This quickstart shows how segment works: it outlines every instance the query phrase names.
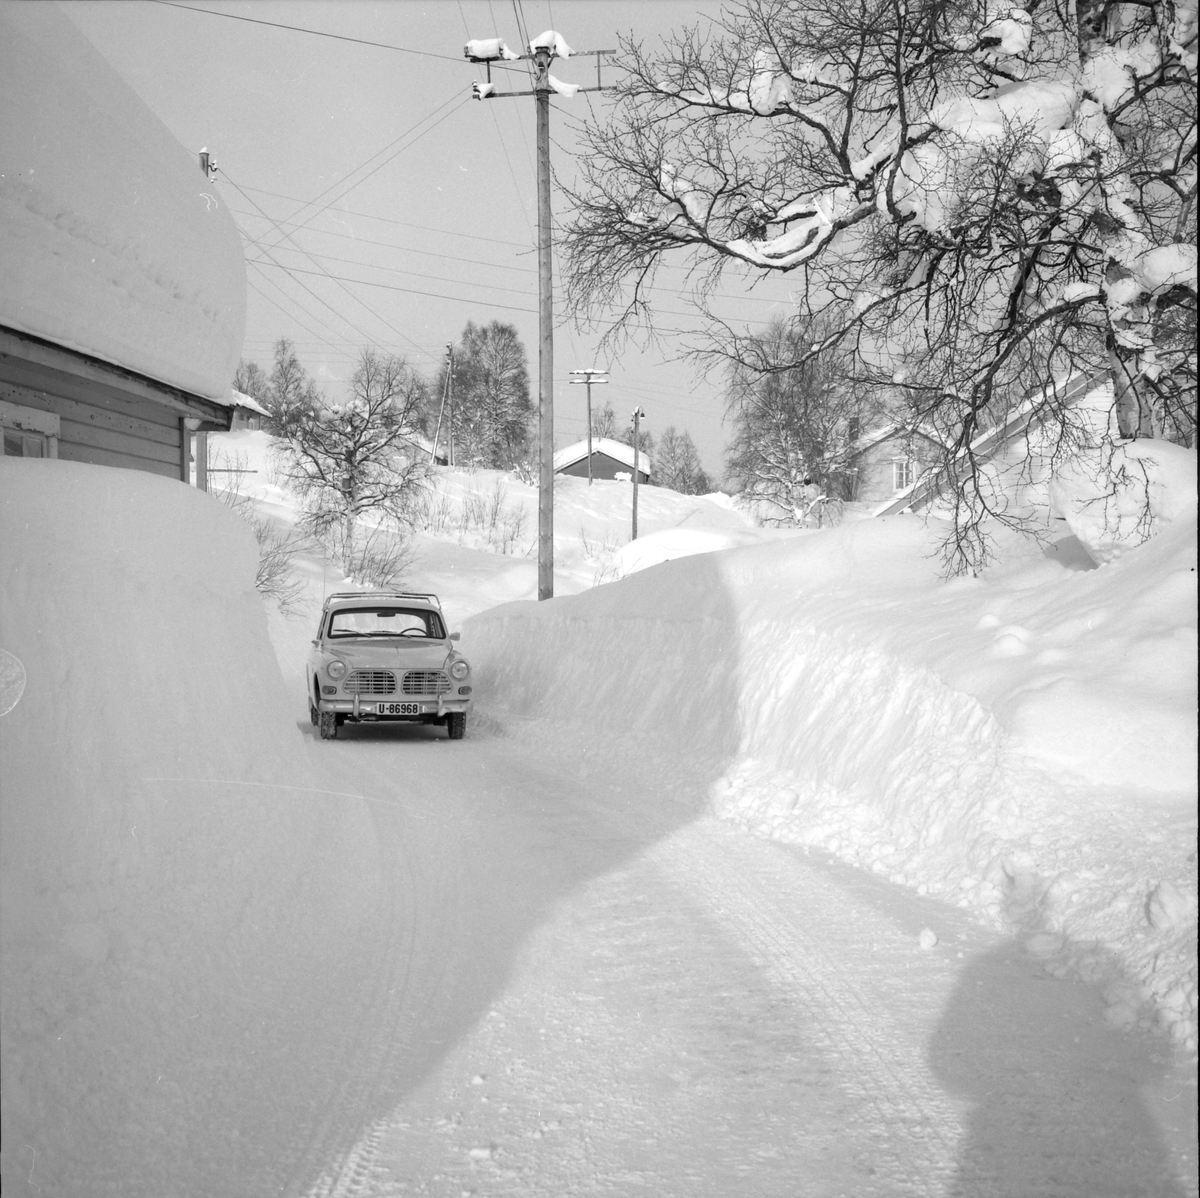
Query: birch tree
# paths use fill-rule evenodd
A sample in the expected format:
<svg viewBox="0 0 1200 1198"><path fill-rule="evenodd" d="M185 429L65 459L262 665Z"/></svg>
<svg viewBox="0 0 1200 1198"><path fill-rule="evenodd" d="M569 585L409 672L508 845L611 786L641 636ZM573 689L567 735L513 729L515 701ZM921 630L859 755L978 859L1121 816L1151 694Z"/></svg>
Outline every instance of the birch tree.
<svg viewBox="0 0 1200 1198"><path fill-rule="evenodd" d="M863 389L846 368L850 365L833 352L809 358L804 350L822 335L818 326L799 321L776 321L758 336L741 338L738 359L731 364L728 391L728 415L734 434L728 455L727 474L745 498L761 504L775 523L802 523L816 497L846 501L854 498L854 454L859 433L888 415L879 396Z"/></svg>
<svg viewBox="0 0 1200 1198"><path fill-rule="evenodd" d="M453 426L457 462L472 466L501 469L511 468L522 458L529 440L533 412L525 350L515 326L495 321L483 326L468 322L461 336L454 363L453 396Z"/></svg>
<svg viewBox="0 0 1200 1198"><path fill-rule="evenodd" d="M794 274L801 320L820 314L830 332L798 354L793 367L835 350L850 356L860 380L893 386L906 398L913 423L935 428L948 447L944 473L958 520L970 523L988 506L970 456L975 438L1017 403L1033 399L1036 419L1061 428L1064 451L1079 433L1055 383L1086 373L1107 377L1114 384L1116 433L1123 438L1167 435L1191 444L1196 421L1196 0L1032 0L1026 5L986 0L745 0L708 35L684 29L656 53L626 41L615 110L588 127L568 234L569 294L579 316L616 308L625 325L653 316L650 287L661 264L676 260L692 269L700 299L725 275ZM707 351L737 363L745 358L745 335L714 322Z"/></svg>
<svg viewBox="0 0 1200 1198"><path fill-rule="evenodd" d="M426 398L424 380L401 358L364 349L350 383L350 398L342 404L330 403L312 387L304 388L298 399L280 412L276 453L278 474L300 497L306 526L319 536L337 545L339 555L347 566L361 558L359 541L362 523L368 518L400 528L406 524L427 470L426 456L413 442Z"/></svg>

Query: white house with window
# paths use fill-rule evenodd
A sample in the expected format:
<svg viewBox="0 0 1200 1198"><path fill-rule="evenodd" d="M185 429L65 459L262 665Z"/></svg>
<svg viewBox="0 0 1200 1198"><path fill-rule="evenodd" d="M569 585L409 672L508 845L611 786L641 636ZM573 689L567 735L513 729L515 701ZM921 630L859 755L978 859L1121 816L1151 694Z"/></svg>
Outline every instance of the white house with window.
<svg viewBox="0 0 1200 1198"><path fill-rule="evenodd" d="M971 457L983 469L996 506L1010 517L1050 528L1055 517L1050 498L1050 484L1056 460L1063 452L1062 433L1056 424L1048 427L1037 413L1044 394L1040 392L1014 408L1006 419L979 435L971 444ZM1087 444L1099 444L1103 437L1115 435L1113 386L1103 374L1088 376L1082 374L1053 386L1058 392L1056 407L1070 406L1074 435ZM940 499L933 479L918 472L892 497L884 501L872 514L885 515L905 510L922 511L935 507ZM971 467L962 453L961 477ZM896 479L904 476L899 461L894 466Z"/></svg>
<svg viewBox="0 0 1200 1198"><path fill-rule="evenodd" d="M926 467L937 460L942 450L932 433L911 430L894 422L860 435L849 458L849 496L858 502L877 503L887 501L910 488Z"/></svg>

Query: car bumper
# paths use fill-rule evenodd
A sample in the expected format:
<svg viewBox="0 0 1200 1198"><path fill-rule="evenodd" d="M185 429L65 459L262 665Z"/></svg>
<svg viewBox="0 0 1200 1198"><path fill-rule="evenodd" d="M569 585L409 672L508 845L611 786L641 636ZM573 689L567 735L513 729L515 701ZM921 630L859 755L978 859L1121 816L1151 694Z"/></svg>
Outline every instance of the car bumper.
<svg viewBox="0 0 1200 1198"><path fill-rule="evenodd" d="M464 713L469 710L471 699L441 696L426 698L379 699L374 697L365 699L360 696L349 698L320 699L319 710L323 712L332 712L353 718L418 719L427 716L439 717L449 713ZM398 706L404 710L391 710Z"/></svg>

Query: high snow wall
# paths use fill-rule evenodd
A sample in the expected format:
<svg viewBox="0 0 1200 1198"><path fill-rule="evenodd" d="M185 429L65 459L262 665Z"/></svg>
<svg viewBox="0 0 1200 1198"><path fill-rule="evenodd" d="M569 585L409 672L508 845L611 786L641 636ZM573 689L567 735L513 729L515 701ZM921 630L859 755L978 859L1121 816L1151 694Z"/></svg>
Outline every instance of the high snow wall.
<svg viewBox="0 0 1200 1198"><path fill-rule="evenodd" d="M594 768L633 771L763 835L820 849L972 910L988 922L1020 932L1052 971L1103 981L1114 1022L1158 1021L1185 1043L1195 1043L1195 523L1185 521L1099 570L1070 537L1043 553L1022 549L1011 566L983 579L940 581L936 546L942 531L911 517L892 517L771 544L668 562L576 597L496 608L467 622L482 710L549 744L568 742Z"/></svg>
<svg viewBox="0 0 1200 1198"><path fill-rule="evenodd" d="M0 649L6 651L0 733L0 949L3 959L3 1177L6 1190L33 1177L28 1193L73 1195L182 1193L170 1169L183 1153L195 1178L210 1168L209 1194L232 1193L254 1143L244 1124L246 1109L285 1115L291 1098L280 1071L317 1050L336 1011L338 953L373 903L379 885L371 826L359 803L313 789L294 703L284 693L254 581L257 552L250 530L215 500L178 482L143 473L64 462L0 458Z"/></svg>

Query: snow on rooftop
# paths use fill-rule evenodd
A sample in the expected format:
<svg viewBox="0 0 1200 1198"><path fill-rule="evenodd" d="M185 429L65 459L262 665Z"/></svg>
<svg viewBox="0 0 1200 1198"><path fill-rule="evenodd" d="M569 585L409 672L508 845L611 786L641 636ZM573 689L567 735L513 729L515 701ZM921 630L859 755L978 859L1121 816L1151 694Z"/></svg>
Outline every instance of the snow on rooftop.
<svg viewBox="0 0 1200 1198"><path fill-rule="evenodd" d="M260 403L251 396L234 389L231 393L231 400L234 405L257 413L263 416L270 416L270 412Z"/></svg>
<svg viewBox="0 0 1200 1198"><path fill-rule="evenodd" d="M243 345L247 285L240 236L231 214L200 166L197 154L184 148L65 16L51 4L0 4L0 111L21 116L0 121L0 276L0 324L94 357L198 395L225 402Z"/></svg>
<svg viewBox="0 0 1200 1198"><path fill-rule="evenodd" d="M592 437L592 454L601 453L633 468L634 462L634 450L631 446L610 438ZM581 440L555 452L553 464L555 471L563 470L577 462L586 460L588 455L588 441ZM648 474L652 472L651 458L644 449L638 452L638 469Z"/></svg>

